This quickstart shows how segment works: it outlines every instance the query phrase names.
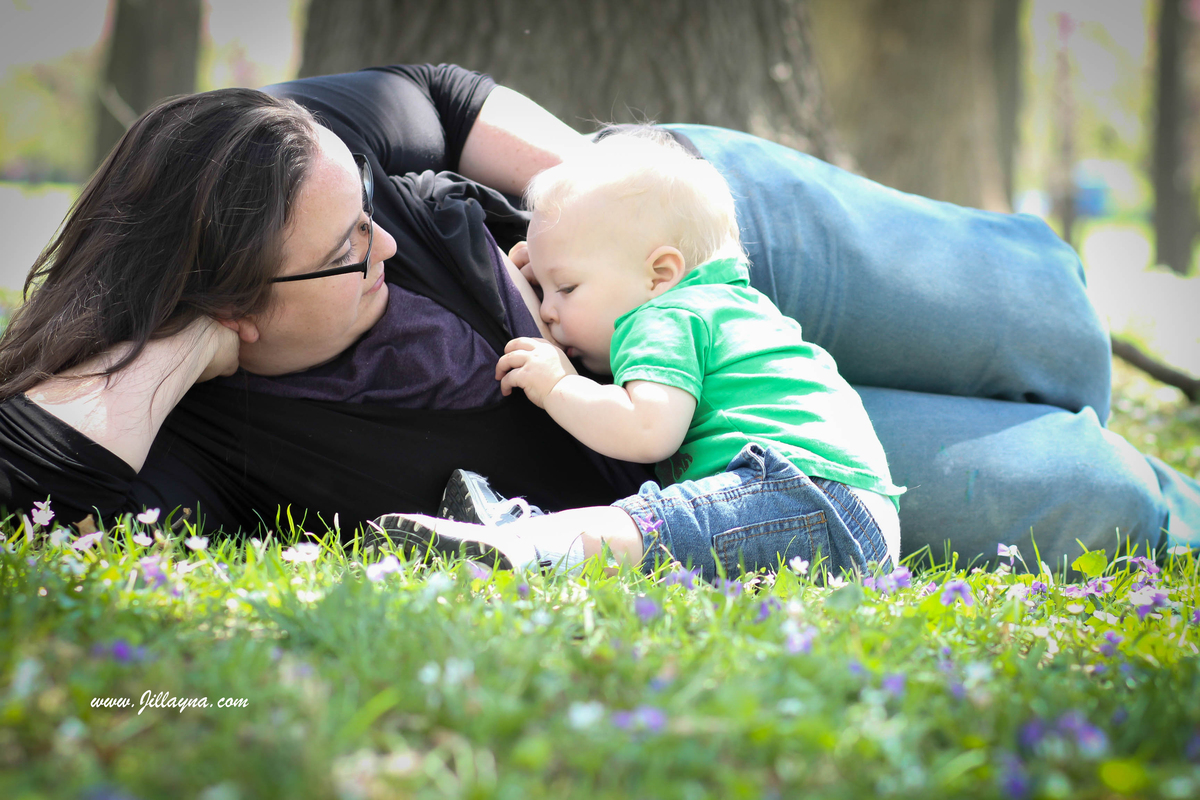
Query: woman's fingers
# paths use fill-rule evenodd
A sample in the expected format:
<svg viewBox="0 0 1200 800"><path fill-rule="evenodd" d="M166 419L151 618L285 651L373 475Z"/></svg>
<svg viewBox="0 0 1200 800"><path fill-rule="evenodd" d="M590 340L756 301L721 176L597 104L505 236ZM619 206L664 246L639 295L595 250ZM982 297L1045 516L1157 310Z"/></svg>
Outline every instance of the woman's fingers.
<svg viewBox="0 0 1200 800"><path fill-rule="evenodd" d="M211 349L211 356L206 367L196 381L203 382L219 376L229 376L237 371L240 341L237 329L224 322L213 319L207 327L208 345Z"/></svg>
<svg viewBox="0 0 1200 800"><path fill-rule="evenodd" d="M522 269L528 265L530 260L529 257L527 244L524 240L513 245L508 254L510 259L518 269Z"/></svg>

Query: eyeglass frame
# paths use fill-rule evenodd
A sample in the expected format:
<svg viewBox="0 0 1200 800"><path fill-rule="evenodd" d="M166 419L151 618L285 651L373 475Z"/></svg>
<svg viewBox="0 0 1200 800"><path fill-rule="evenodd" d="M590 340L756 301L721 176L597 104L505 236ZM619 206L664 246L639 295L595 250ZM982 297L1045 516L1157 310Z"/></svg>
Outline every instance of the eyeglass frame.
<svg viewBox="0 0 1200 800"><path fill-rule="evenodd" d="M362 272L364 280L367 276L370 268L374 226L373 217L373 195L374 183L373 172L366 155L358 153L351 153L358 168L363 185L363 210L368 216L368 245L365 258L362 262L294 275L270 278L270 283L292 282L358 272Z"/></svg>

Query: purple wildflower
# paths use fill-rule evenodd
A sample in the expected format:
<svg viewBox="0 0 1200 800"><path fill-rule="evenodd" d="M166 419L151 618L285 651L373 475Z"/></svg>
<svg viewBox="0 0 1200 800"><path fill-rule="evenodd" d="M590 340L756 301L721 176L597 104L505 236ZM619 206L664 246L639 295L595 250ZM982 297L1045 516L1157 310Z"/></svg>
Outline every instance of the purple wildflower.
<svg viewBox="0 0 1200 800"><path fill-rule="evenodd" d="M1151 575L1161 572L1161 568L1152 560L1146 557L1136 557L1130 559L1130 563L1138 565L1141 570Z"/></svg>
<svg viewBox="0 0 1200 800"><path fill-rule="evenodd" d="M1123 641L1123 637L1110 630L1105 635L1106 642L1099 647L1100 652L1107 657L1111 657L1115 652L1116 645Z"/></svg>
<svg viewBox="0 0 1200 800"><path fill-rule="evenodd" d="M1084 598L1088 593L1086 588L1078 585L1067 585L1062 588L1062 593L1065 597L1072 598Z"/></svg>
<svg viewBox="0 0 1200 800"><path fill-rule="evenodd" d="M1127 719L1129 715L1128 711L1123 707L1118 707L1113 713L1111 719L1111 724L1115 726L1122 725Z"/></svg>
<svg viewBox="0 0 1200 800"><path fill-rule="evenodd" d="M665 585L679 585L688 590L694 589L695 582L700 576L700 569L689 569L679 568L665 575L661 582Z"/></svg>
<svg viewBox="0 0 1200 800"><path fill-rule="evenodd" d="M1196 608L1193 612L1191 620L1192 623L1200 625L1200 608Z"/></svg>
<svg viewBox="0 0 1200 800"><path fill-rule="evenodd" d="M720 591L728 598L734 598L741 594L743 590L743 584L736 580L732 580L723 578L719 578L716 583L716 587Z"/></svg>
<svg viewBox="0 0 1200 800"><path fill-rule="evenodd" d="M521 583L515 588L519 599L524 600L528 598L530 593L530 589L529 585L525 583Z"/></svg>
<svg viewBox="0 0 1200 800"><path fill-rule="evenodd" d="M646 731L652 733L658 733L666 724L666 715L662 710L652 706L643 705L631 711L614 711L611 716L611 722L613 726L623 730L636 731Z"/></svg>
<svg viewBox="0 0 1200 800"><path fill-rule="evenodd" d="M847 665L847 671L852 675L856 677L863 677L866 673L866 669L860 662L855 659L851 659Z"/></svg>
<svg viewBox="0 0 1200 800"><path fill-rule="evenodd" d="M905 690L906 678L905 674L901 673L893 673L883 678L882 683L882 689L892 695L898 697L902 696Z"/></svg>
<svg viewBox="0 0 1200 800"><path fill-rule="evenodd" d="M1082 755L1094 758L1100 756L1107 748L1107 737L1101 730L1090 724L1084 716L1078 711L1069 711L1060 718L1056 726L1060 732L1072 734L1075 740L1076 745Z"/></svg>
<svg viewBox="0 0 1200 800"><path fill-rule="evenodd" d="M636 614L643 624L647 624L656 618L660 614L660 609L657 603L651 598L645 595L640 595L635 599L634 608Z"/></svg>
<svg viewBox="0 0 1200 800"><path fill-rule="evenodd" d="M1023 800L1029 796L1031 787L1030 779L1024 765L1018 757L1010 755L1005 760L1004 768L1000 771L999 783L1000 789L1005 795L1014 800Z"/></svg>
<svg viewBox="0 0 1200 800"><path fill-rule="evenodd" d="M150 508L135 516L139 522L148 525L153 525L158 521L160 514L160 509L156 508Z"/></svg>
<svg viewBox="0 0 1200 800"><path fill-rule="evenodd" d="M950 691L953 697L958 700L963 700L966 696L966 690L964 684L959 681L955 681L950 684Z"/></svg>
<svg viewBox="0 0 1200 800"><path fill-rule="evenodd" d="M936 582L930 582L924 586L920 593L920 597L925 597L934 593L938 590L939 586Z"/></svg>
<svg viewBox="0 0 1200 800"><path fill-rule="evenodd" d="M785 639L784 646L786 651L792 655L807 654L811 652L812 644L817 632L816 628L811 626L807 626L799 630L789 632Z"/></svg>
<svg viewBox="0 0 1200 800"><path fill-rule="evenodd" d="M949 606L954 603L956 599L961 599L965 606L971 606L975 603L967 582L957 579L946 582L941 595L941 603L945 606Z"/></svg>
<svg viewBox="0 0 1200 800"><path fill-rule="evenodd" d="M1016 545L1010 546L1000 543L1002 544L998 544L998 557L1008 557L1010 567L1014 564L1015 559L1020 557L1019 549Z"/></svg>
<svg viewBox="0 0 1200 800"><path fill-rule="evenodd" d="M1185 750L1185 758L1189 761L1193 762L1200 761L1200 730L1194 731L1187 744Z"/></svg>
<svg viewBox="0 0 1200 800"><path fill-rule="evenodd" d="M896 568L889 574L877 577L868 577L863 580L863 587L875 589L883 594L890 594L901 588L911 587L911 571L906 567L902 566Z"/></svg>
<svg viewBox="0 0 1200 800"><path fill-rule="evenodd" d="M467 570L473 580L487 581L491 576L491 570L486 566L477 562L469 560L465 562Z"/></svg>
<svg viewBox="0 0 1200 800"><path fill-rule="evenodd" d="M647 515L637 517L645 533L657 533L663 525L663 520L657 520L651 515L647 514Z"/></svg>
<svg viewBox="0 0 1200 800"><path fill-rule="evenodd" d="M1038 717L1033 717L1021 727L1018 733L1018 741L1022 749L1028 752L1034 751L1042 741L1047 733L1047 729L1043 720Z"/></svg>
<svg viewBox="0 0 1200 800"><path fill-rule="evenodd" d="M1048 584L1040 580L1034 580L1030 585L1029 592L1031 593L1044 594L1048 592L1049 588Z"/></svg>
<svg viewBox="0 0 1200 800"><path fill-rule="evenodd" d="M1088 582L1086 589L1088 594L1101 596L1113 591L1110 577L1098 577Z"/></svg>
<svg viewBox="0 0 1200 800"><path fill-rule="evenodd" d="M774 597L770 597L760 603L758 612L755 621L756 623L760 623L766 620L773 612L781 607L780 601Z"/></svg>
<svg viewBox="0 0 1200 800"><path fill-rule="evenodd" d="M133 647L125 639L117 639L109 644L98 643L92 647L92 655L96 657L109 657L120 663L131 663L145 660L145 648L141 646Z"/></svg>
<svg viewBox="0 0 1200 800"><path fill-rule="evenodd" d="M1139 577L1130 587L1130 592L1136 592L1146 588L1155 589L1158 585L1160 580L1159 576L1142 573L1138 573Z"/></svg>
<svg viewBox="0 0 1200 800"><path fill-rule="evenodd" d="M158 588L165 584L167 580L166 574L162 569L160 557L152 556L141 559L139 563L143 578L148 585L152 588Z"/></svg>
<svg viewBox="0 0 1200 800"><path fill-rule="evenodd" d="M1127 598L1129 602L1135 606L1140 620L1144 620L1147 615L1166 604L1167 598L1166 593L1148 587L1130 593Z"/></svg>

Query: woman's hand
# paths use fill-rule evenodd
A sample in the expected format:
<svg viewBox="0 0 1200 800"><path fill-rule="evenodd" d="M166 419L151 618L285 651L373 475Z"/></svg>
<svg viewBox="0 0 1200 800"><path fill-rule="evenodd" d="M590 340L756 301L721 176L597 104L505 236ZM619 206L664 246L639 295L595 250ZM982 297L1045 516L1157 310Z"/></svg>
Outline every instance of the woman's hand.
<svg viewBox="0 0 1200 800"><path fill-rule="evenodd" d="M130 343L122 343L76 367L44 381L26 392L28 399L124 460L136 470L140 470L165 417L196 382L231 373L237 369L238 341L236 322L202 317L174 335L149 341L134 361L113 375L105 377L102 373L129 352Z"/></svg>
<svg viewBox="0 0 1200 800"><path fill-rule="evenodd" d="M515 244L510 250L508 255L514 266L519 270L521 274L534 289L540 299L541 293L540 285L530 266L527 242L522 241Z"/></svg>
<svg viewBox="0 0 1200 800"><path fill-rule="evenodd" d="M207 365L196 380L197 383L206 381L216 377L232 375L237 369L240 342L235 323L210 319L199 321L204 328L201 340L201 345L209 355Z"/></svg>
<svg viewBox="0 0 1200 800"><path fill-rule="evenodd" d="M511 341L506 345L505 354L499 359L496 370L496 378L501 381L502 395L508 396L514 387L523 389L528 397L536 405L544 409L546 398L559 380L568 375L577 375L576 371L562 350L547 340L522 337Z"/></svg>

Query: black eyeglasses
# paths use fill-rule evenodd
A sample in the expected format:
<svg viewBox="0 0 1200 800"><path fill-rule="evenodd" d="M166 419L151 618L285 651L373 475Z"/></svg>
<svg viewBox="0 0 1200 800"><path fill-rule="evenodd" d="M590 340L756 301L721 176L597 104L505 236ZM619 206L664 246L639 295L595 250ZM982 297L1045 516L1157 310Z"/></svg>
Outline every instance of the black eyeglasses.
<svg viewBox="0 0 1200 800"><path fill-rule="evenodd" d="M363 188L363 210L368 216L368 244L365 259L358 263L301 274L271 278L273 283L305 280L357 272L361 272L365 280L369 271L373 241L373 193L374 183L372 170L366 156L361 154L352 154L361 176Z"/></svg>

